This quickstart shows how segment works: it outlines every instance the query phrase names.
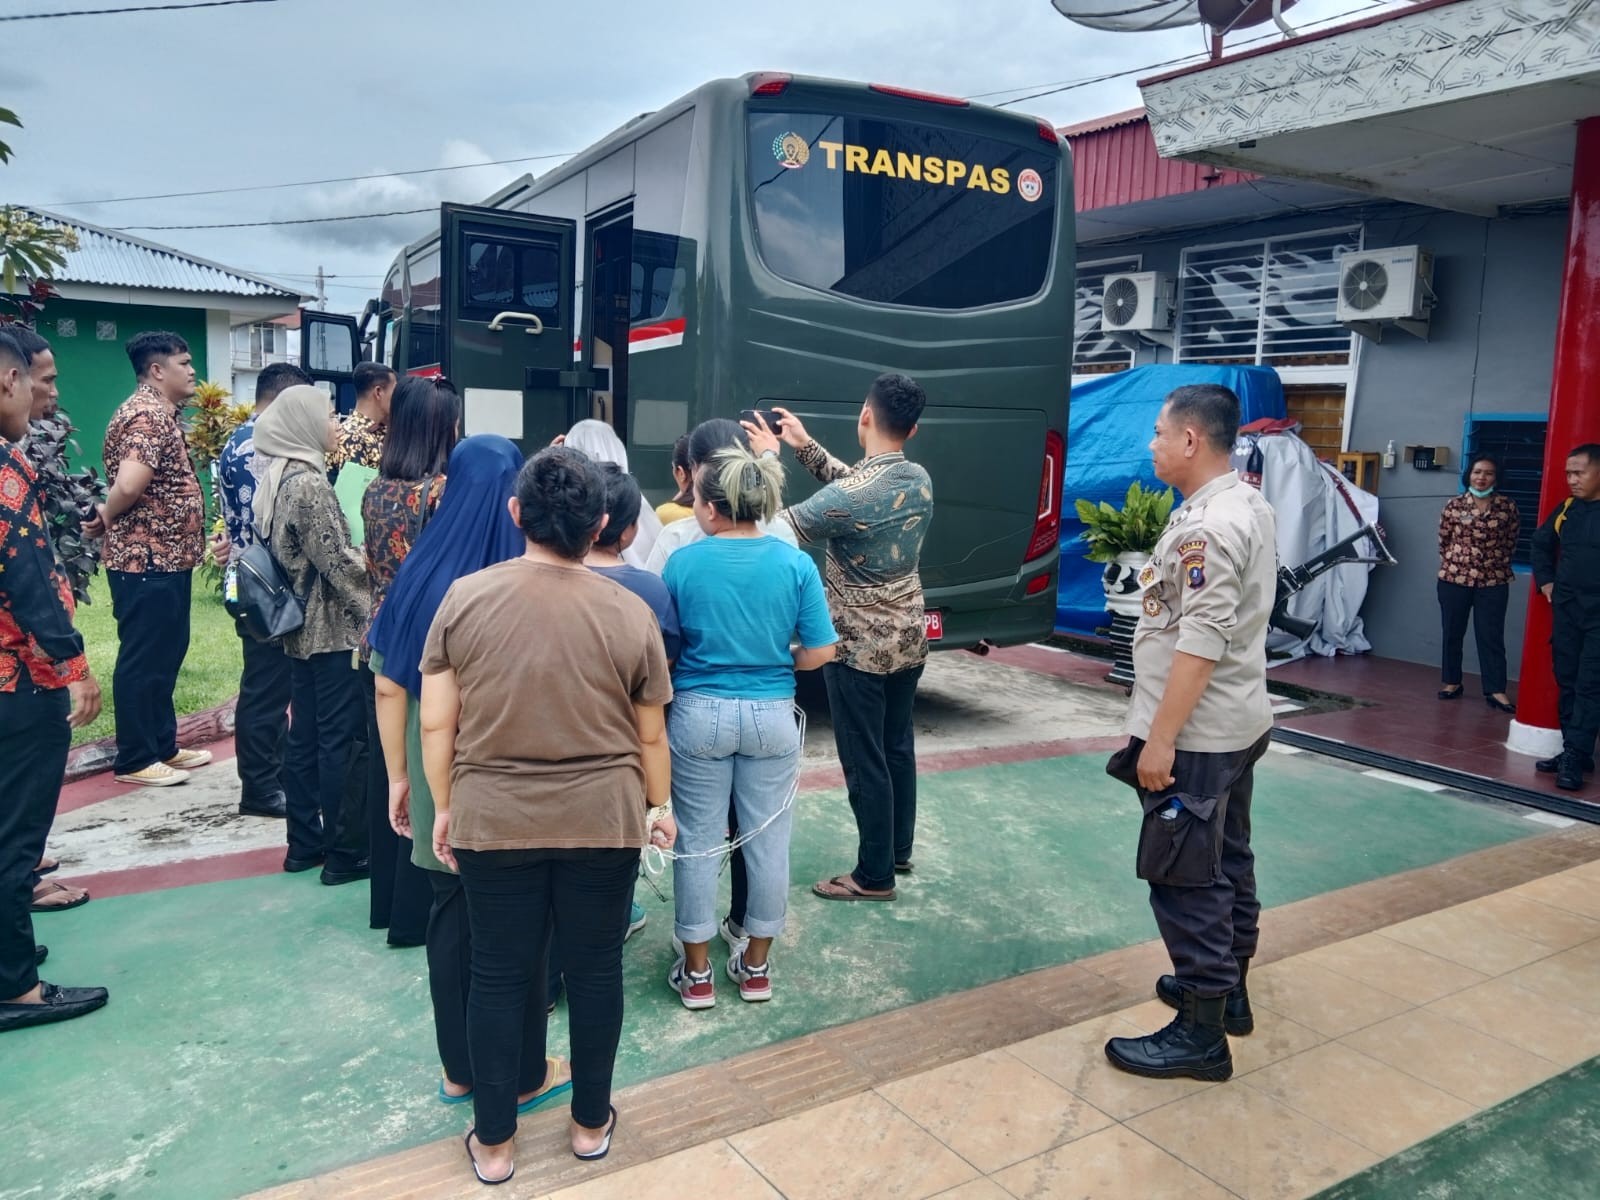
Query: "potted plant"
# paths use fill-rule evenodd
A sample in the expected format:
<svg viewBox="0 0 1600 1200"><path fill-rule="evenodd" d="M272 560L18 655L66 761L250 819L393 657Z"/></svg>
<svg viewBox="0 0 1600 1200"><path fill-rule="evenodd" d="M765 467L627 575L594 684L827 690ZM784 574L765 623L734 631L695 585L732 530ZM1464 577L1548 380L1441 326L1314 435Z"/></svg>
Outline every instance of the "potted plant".
<svg viewBox="0 0 1600 1200"><path fill-rule="evenodd" d="M1096 504L1084 499L1075 501L1077 514L1084 527L1082 538L1089 546L1087 558L1106 564L1102 579L1109 610L1114 614L1137 618L1141 610L1141 591L1138 579L1166 525L1175 501L1172 488L1160 492L1145 487L1136 480L1130 484L1120 509L1105 501Z"/></svg>

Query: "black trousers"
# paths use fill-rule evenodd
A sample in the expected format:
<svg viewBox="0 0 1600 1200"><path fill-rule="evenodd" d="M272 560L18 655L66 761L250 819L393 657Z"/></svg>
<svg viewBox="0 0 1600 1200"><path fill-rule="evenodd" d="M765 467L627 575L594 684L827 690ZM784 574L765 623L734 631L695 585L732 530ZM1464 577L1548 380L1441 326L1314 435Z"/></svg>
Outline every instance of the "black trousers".
<svg viewBox="0 0 1600 1200"><path fill-rule="evenodd" d="M473 971L467 1003L467 1029L473 1075L475 1120L480 1141L493 1146L515 1134L517 1095L541 1087L546 1069L545 973L553 915L554 951L565 966L573 1079L572 1117L582 1126L599 1129L608 1123L611 1086L623 1015L622 944L639 853L637 849L607 849L455 851L467 897Z"/></svg>
<svg viewBox="0 0 1600 1200"><path fill-rule="evenodd" d="M1585 612L1582 606L1558 595L1553 608L1552 648L1554 673L1558 687L1558 710L1565 749L1593 755L1600 730L1600 612Z"/></svg>
<svg viewBox="0 0 1600 1200"><path fill-rule="evenodd" d="M175 685L189 645L192 572L127 572L107 570L113 615L118 627L119 649L112 680L117 748L113 769L117 774L135 772L177 754L177 723L174 705Z"/></svg>
<svg viewBox="0 0 1600 1200"><path fill-rule="evenodd" d="M350 762L358 736L365 728L357 673L352 668L350 651L337 651L291 660L291 716L283 772L287 811L288 855L297 858L326 857L327 868L334 871L352 870L360 860L366 832L360 818L347 810L346 795Z"/></svg>
<svg viewBox="0 0 1600 1200"><path fill-rule="evenodd" d="M1469 587L1438 580L1437 591L1442 623L1442 683L1449 687L1461 684L1463 677L1463 644L1470 617L1477 648L1483 691L1486 696L1505 692L1507 684L1507 662L1504 632L1510 585L1504 584L1485 587Z"/></svg>
<svg viewBox="0 0 1600 1200"><path fill-rule="evenodd" d="M0 693L0 1003L25 994L39 982L35 962L35 941L30 909L38 866L54 816L71 740L69 695L66 688L38 690L24 677L13 692Z"/></svg>
<svg viewBox="0 0 1600 1200"><path fill-rule="evenodd" d="M471 1088L474 1082L467 1033L466 1013L471 980L471 937L466 896L459 874L423 870L432 898L426 932L426 954L438 1052L445 1076L453 1083Z"/></svg>
<svg viewBox="0 0 1600 1200"><path fill-rule="evenodd" d="M288 725L288 712L291 695L291 665L280 644L261 643L240 630L243 660L235 719L236 764L243 800L262 800L283 789L281 776Z"/></svg>
<svg viewBox="0 0 1600 1200"><path fill-rule="evenodd" d="M1172 768L1175 784L1157 794L1138 789L1145 816L1140 845L1140 877L1149 880L1151 907L1180 985L1206 998L1227 995L1239 981L1238 959L1254 957L1258 942L1259 905L1250 837L1254 766L1270 744L1270 732L1246 750L1211 754L1179 750ZM1205 882L1176 884L1152 878L1154 841L1168 833L1160 815L1168 797L1177 796L1192 813L1201 812L1214 800L1207 819L1190 827L1202 840L1189 848L1202 847L1199 875ZM1127 782L1129 778L1114 768L1125 754L1128 771L1135 767L1144 742L1136 738L1113 759L1108 771ZM1181 851L1177 860L1167 860L1179 872L1191 872L1196 860L1183 861Z"/></svg>
<svg viewBox="0 0 1600 1200"><path fill-rule="evenodd" d="M399 836L388 821L388 780L377 721L374 675L364 663L358 671L365 710L365 746L355 758L365 767L362 776L366 822L367 852L370 864L370 893L369 922L372 929L387 929L389 944L408 946L424 944L434 894L425 871L412 863L413 840Z"/></svg>
<svg viewBox="0 0 1600 1200"><path fill-rule="evenodd" d="M911 860L916 823L917 789L913 713L916 689L923 672L923 665L886 675L873 674L832 662L823 668L838 751L859 836L858 862L851 875L863 889L882 890L894 887L894 864Z"/></svg>

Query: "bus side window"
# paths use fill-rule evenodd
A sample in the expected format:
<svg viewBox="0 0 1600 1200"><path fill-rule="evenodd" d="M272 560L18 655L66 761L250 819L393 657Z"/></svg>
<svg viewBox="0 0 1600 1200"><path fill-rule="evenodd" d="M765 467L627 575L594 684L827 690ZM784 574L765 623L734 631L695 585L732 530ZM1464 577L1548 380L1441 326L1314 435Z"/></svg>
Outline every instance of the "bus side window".
<svg viewBox="0 0 1600 1200"><path fill-rule="evenodd" d="M556 249L548 245L502 241L487 237L472 237L467 244L466 258L467 268L462 283L462 309L474 314L492 317L502 310L512 309L534 313L551 326L560 322L560 259Z"/></svg>

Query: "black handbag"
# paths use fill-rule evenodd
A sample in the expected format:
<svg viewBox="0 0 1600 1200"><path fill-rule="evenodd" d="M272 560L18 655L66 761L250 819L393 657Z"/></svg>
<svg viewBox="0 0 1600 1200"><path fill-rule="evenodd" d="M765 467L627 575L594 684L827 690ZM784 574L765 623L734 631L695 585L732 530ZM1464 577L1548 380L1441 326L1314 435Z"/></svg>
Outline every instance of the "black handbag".
<svg viewBox="0 0 1600 1200"><path fill-rule="evenodd" d="M293 591L281 566L263 541L255 541L230 563L224 591L225 606L243 631L259 642L276 643L303 627L305 620L305 601Z"/></svg>

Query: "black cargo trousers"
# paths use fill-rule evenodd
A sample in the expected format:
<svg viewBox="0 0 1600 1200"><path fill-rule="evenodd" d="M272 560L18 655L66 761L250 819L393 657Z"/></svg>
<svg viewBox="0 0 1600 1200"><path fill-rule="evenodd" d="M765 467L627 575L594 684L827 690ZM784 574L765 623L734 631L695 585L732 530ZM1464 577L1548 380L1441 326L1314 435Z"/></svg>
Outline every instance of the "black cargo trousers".
<svg viewBox="0 0 1600 1200"><path fill-rule="evenodd" d="M1254 766L1270 744L1270 731L1245 750L1217 753L1177 750L1172 768L1175 784L1154 793L1138 786L1137 763L1146 742L1135 737L1107 763L1107 774L1135 788L1143 811L1137 858L1137 876L1149 882L1151 907L1180 985L1203 998L1227 995L1239 982L1238 960L1256 954L1259 910L1250 837Z"/></svg>

